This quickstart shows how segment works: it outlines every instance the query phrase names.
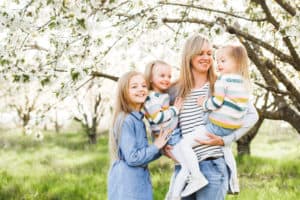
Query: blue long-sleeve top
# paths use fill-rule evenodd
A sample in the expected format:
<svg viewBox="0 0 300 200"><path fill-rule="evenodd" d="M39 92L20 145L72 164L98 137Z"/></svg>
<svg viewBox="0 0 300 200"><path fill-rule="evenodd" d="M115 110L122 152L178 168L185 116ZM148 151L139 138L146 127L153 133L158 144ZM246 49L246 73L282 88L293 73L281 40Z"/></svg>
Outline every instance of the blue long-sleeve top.
<svg viewBox="0 0 300 200"><path fill-rule="evenodd" d="M135 200L153 200L152 186L150 178L150 174L147 165L150 162L156 159L161 155L158 148L154 145L148 143L145 126L143 120L143 114L140 112L132 112L125 117L119 117L116 124L117 127L121 122L121 127L120 136L117 142L118 144L118 153L119 159L112 164L108 177L108 200L122 200L126 199Z"/></svg>
<svg viewBox="0 0 300 200"><path fill-rule="evenodd" d="M141 166L146 165L150 162L155 159L159 156L159 149L153 144L149 145L148 142L146 133L145 126L142 120L144 115L140 112L131 112L125 119L122 126L120 139L119 144L120 152L120 156L128 165L133 166Z"/></svg>

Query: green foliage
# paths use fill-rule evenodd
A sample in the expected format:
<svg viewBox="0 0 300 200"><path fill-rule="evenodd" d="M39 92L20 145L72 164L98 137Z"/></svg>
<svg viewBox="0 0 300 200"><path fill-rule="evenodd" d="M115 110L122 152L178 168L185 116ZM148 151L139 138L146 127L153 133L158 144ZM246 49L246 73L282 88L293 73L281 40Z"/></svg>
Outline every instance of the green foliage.
<svg viewBox="0 0 300 200"><path fill-rule="evenodd" d="M89 145L84 134L75 132L59 134L49 133L44 133L44 140L40 141L35 140L31 136L25 136L15 132L15 130L8 133L2 130L0 134L0 199L48 200L52 199L67 200L71 199L80 200L100 200L107 199L106 184L109 161L107 136L100 137L96 145ZM296 135L287 131L286 134L278 138L277 135L269 135L275 127L269 125L265 125L263 130L253 143L252 149L256 149L255 155L251 157L247 156L237 159L241 192L239 195L227 195L227 200L239 199L244 200L259 200L280 199L297 200L300 194L300 169L299 140L295 139ZM167 158L164 157L150 164L151 177L154 189L154 200L163 200L168 188L169 180L172 174L173 165ZM290 156L281 153L282 157L273 157L267 154L263 154L266 149L277 153L284 149L283 144L287 147L291 146L286 153ZM261 146L268 146L263 150ZM276 130L281 130L277 126ZM282 142L282 138L287 138L283 141Z"/></svg>

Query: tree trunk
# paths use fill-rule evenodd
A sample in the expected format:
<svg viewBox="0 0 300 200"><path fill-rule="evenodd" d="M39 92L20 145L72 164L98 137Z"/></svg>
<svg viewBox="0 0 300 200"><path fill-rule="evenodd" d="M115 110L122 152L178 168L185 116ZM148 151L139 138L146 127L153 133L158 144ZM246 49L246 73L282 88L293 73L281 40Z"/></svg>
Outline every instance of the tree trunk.
<svg viewBox="0 0 300 200"><path fill-rule="evenodd" d="M97 126L96 128L97 124L95 123L94 123L95 121L93 120L93 123L91 128L88 128L88 132L89 142L91 144L96 144L97 142L97 137L96 130Z"/></svg>
<svg viewBox="0 0 300 200"><path fill-rule="evenodd" d="M92 144L96 144L97 142L97 137L96 133L92 133L94 134L89 134L89 143Z"/></svg>
<svg viewBox="0 0 300 200"><path fill-rule="evenodd" d="M22 134L25 135L26 133L25 127L28 125L30 118L30 113L26 113L22 115L24 116L21 117L22 121Z"/></svg>
<svg viewBox="0 0 300 200"><path fill-rule="evenodd" d="M240 141L240 139L237 143L237 146L238 156L249 155L250 155L250 145L251 141Z"/></svg>
<svg viewBox="0 0 300 200"><path fill-rule="evenodd" d="M259 119L252 129L249 130L249 132L237 141L237 146L238 156L249 155L250 155L251 151L250 149L250 145L252 141L256 135L258 131L264 120L263 116L262 118L261 116Z"/></svg>
<svg viewBox="0 0 300 200"><path fill-rule="evenodd" d="M300 115L294 111L294 110L289 107L285 107L285 108L281 110L282 115L283 115L282 119L287 122L291 124L293 128L295 128L300 135Z"/></svg>

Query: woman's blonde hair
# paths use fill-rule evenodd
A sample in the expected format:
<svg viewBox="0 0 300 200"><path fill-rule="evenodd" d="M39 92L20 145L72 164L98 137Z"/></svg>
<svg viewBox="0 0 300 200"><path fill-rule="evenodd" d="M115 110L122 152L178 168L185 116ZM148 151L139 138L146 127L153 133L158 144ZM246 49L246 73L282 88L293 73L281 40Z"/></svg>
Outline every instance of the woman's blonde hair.
<svg viewBox="0 0 300 200"><path fill-rule="evenodd" d="M206 44L210 44L209 40L205 37L199 34L195 35L194 35L187 39L183 50L181 64L180 75L179 79L176 84L177 85L179 90L179 94L178 95L183 98L185 98L190 92L194 86L194 82L195 82L192 72L192 66L191 62L193 57L201 52L204 45ZM214 89L213 87L216 80L216 74L213 66L212 66L208 69L207 78L210 84L211 93L212 93Z"/></svg>
<svg viewBox="0 0 300 200"><path fill-rule="evenodd" d="M154 89L152 87L151 81L153 72L153 68L158 65L165 65L169 66L170 65L165 62L160 60L155 60L147 64L144 72L146 83L149 90L150 90Z"/></svg>
<svg viewBox="0 0 300 200"><path fill-rule="evenodd" d="M130 71L132 72L128 72L121 77L118 81L117 92L117 96L115 104L113 118L112 123L112 127L109 134L109 139L110 155L111 163L116 160L119 159L118 154L118 143L120 139L121 129L124 120L127 114L128 114L133 111L134 111L131 101L129 97L129 84L132 77L137 76L139 75L144 77L143 74L135 71Z"/></svg>

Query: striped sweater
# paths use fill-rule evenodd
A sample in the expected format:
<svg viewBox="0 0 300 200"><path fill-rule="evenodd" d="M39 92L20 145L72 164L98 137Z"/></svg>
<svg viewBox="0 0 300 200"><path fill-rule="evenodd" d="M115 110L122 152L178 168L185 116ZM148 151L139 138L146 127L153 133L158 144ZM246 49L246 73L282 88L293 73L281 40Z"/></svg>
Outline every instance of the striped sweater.
<svg viewBox="0 0 300 200"><path fill-rule="evenodd" d="M170 99L169 94L165 93L159 93L152 91L151 90L144 104L144 110L146 119L149 121L151 129L154 134L159 133L161 127L165 130L170 129L174 130L177 126L178 120L178 115L179 111L178 110L175 106L171 106L169 105Z"/></svg>
<svg viewBox="0 0 300 200"><path fill-rule="evenodd" d="M204 101L203 106L204 110L207 111L209 110L212 111L209 115L210 122L218 126L223 128L236 129L242 127L242 119L246 112L247 106L248 106L249 96L248 90L245 88L245 84L242 76L235 74L223 74L225 75L219 76L215 84L215 91L213 96Z"/></svg>
<svg viewBox="0 0 300 200"><path fill-rule="evenodd" d="M180 126L183 137L191 133L195 130L195 128L199 126L204 125L207 123L207 113L203 111L202 107L198 106L197 101L197 99L201 96L207 96L209 92L209 84L207 83L202 87L197 89L193 89L185 98L184 101L183 106L180 111L179 118L179 126ZM203 160L209 157L219 157L223 155L223 153L221 147L219 146L200 145L193 148L196 154L199 161ZM173 93L172 96L174 96Z"/></svg>

